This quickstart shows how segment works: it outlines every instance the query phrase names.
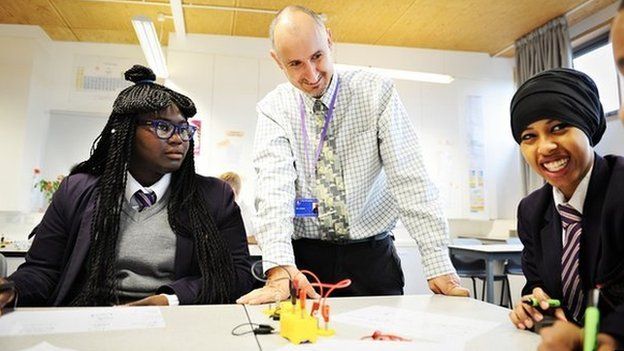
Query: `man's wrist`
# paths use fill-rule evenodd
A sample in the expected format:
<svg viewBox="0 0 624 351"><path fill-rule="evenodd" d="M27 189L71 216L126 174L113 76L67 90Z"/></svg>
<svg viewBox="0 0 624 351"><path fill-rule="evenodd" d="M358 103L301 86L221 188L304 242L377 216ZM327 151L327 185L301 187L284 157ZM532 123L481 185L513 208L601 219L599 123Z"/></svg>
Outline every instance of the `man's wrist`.
<svg viewBox="0 0 624 351"><path fill-rule="evenodd" d="M291 265L278 265L280 266L275 266L271 268L267 271L267 277L269 280L287 277L291 279L295 278L292 275L294 270L295 271L296 271L296 267Z"/></svg>

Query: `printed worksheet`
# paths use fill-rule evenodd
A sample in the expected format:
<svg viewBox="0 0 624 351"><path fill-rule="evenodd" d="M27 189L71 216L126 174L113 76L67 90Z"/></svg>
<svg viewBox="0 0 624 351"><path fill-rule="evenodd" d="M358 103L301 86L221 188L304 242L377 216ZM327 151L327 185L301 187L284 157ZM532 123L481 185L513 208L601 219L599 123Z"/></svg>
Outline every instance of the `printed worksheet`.
<svg viewBox="0 0 624 351"><path fill-rule="evenodd" d="M155 307L97 307L93 308L82 308L42 311L17 310L5 315L0 318L0 336L14 336L48 334L106 331L136 329L159 328L165 327L165 323L159 308Z"/></svg>
<svg viewBox="0 0 624 351"><path fill-rule="evenodd" d="M398 334L402 336L406 336L418 341L426 341L436 343L443 343L449 340L459 343L463 343L498 326L501 323L424 312L375 305L337 315L333 317L334 322L350 324L391 334Z"/></svg>

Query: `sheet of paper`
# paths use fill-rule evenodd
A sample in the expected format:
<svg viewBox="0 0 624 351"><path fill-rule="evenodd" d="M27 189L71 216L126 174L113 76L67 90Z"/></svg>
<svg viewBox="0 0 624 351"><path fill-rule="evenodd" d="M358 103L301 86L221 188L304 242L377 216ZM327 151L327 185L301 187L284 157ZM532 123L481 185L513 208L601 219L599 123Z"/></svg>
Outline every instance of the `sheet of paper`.
<svg viewBox="0 0 624 351"><path fill-rule="evenodd" d="M313 344L302 344L298 345L290 344L278 349L278 351L343 351L347 350L368 351L412 351L416 350L439 351L459 351L463 348L455 348L446 344L433 343L424 341L418 342L389 341L353 340L326 339L322 338Z"/></svg>
<svg viewBox="0 0 624 351"><path fill-rule="evenodd" d="M381 306L371 306L364 308L340 314L333 317L334 322L350 324L381 331L384 333L395 334L417 340L438 343L444 343L451 339L456 343L463 343L496 327L499 323L459 317Z"/></svg>
<svg viewBox="0 0 624 351"><path fill-rule="evenodd" d="M26 349L21 350L24 351L74 351L76 350L58 347L46 342L41 342L41 343Z"/></svg>
<svg viewBox="0 0 624 351"><path fill-rule="evenodd" d="M17 336L26 335L70 333L137 329L158 328L163 328L165 323L159 308L155 307L101 307L97 308L82 308L58 310L51 309L47 311L22 311L18 309L0 318L0 336Z"/></svg>

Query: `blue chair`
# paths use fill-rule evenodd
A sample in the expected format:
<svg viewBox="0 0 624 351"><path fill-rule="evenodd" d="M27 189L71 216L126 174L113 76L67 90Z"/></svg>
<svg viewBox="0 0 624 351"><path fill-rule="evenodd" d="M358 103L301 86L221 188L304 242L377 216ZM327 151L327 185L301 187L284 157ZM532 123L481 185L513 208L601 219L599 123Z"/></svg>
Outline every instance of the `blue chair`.
<svg viewBox="0 0 624 351"><path fill-rule="evenodd" d="M476 284L476 279L479 279L483 281L481 300L483 301L485 297L486 279L485 260L469 258L461 255L456 255L452 254L450 257L451 261L455 268L458 276L471 279L473 284L473 295L477 299ZM505 274L498 274L493 277L495 282L498 281L502 281L501 297L500 304L503 307L504 298L506 293L508 297L510 305L506 307L512 306L511 301L511 294L507 277ZM453 245L482 245L481 241L477 239L453 239Z"/></svg>

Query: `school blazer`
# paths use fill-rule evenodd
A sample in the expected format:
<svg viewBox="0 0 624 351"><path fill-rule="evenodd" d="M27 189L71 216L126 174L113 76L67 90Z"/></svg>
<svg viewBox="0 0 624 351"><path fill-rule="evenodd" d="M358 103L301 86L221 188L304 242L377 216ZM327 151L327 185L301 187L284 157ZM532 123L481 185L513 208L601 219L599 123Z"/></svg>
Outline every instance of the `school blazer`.
<svg viewBox="0 0 624 351"><path fill-rule="evenodd" d="M41 222L36 229L35 239L26 256L26 261L8 279L14 281L19 295L18 304L22 306L61 306L67 304L85 275L84 267L90 243L90 228L94 213L96 188L98 177L85 174L77 174L65 178L53 199ZM229 185L215 178L204 177L197 175L197 181L199 190L211 215L231 255L236 280L232 284L231 302L252 289L253 278L250 272L250 259L245 232L239 209L235 203L233 193ZM181 304L191 304L197 301L201 285L201 276L195 254L193 237L190 232L189 218L183 210L181 230L184 235L176 235L175 268L175 281L168 285L161 287L158 292L175 293L178 297ZM215 296L211 291L208 296Z"/></svg>
<svg viewBox="0 0 624 351"><path fill-rule="evenodd" d="M583 209L582 226L579 259L579 272L582 282L582 288L587 293L590 289L599 285L603 286L599 307L601 311L601 331L613 334L624 347L624 158L610 155L603 158L595 154L594 164ZM522 200L518 208L518 235L524 246L522 254L522 266L527 282L522 291L523 295L530 294L535 287L541 287L553 298L563 299L561 279L562 235L561 219L555 207L551 185L547 184Z"/></svg>

